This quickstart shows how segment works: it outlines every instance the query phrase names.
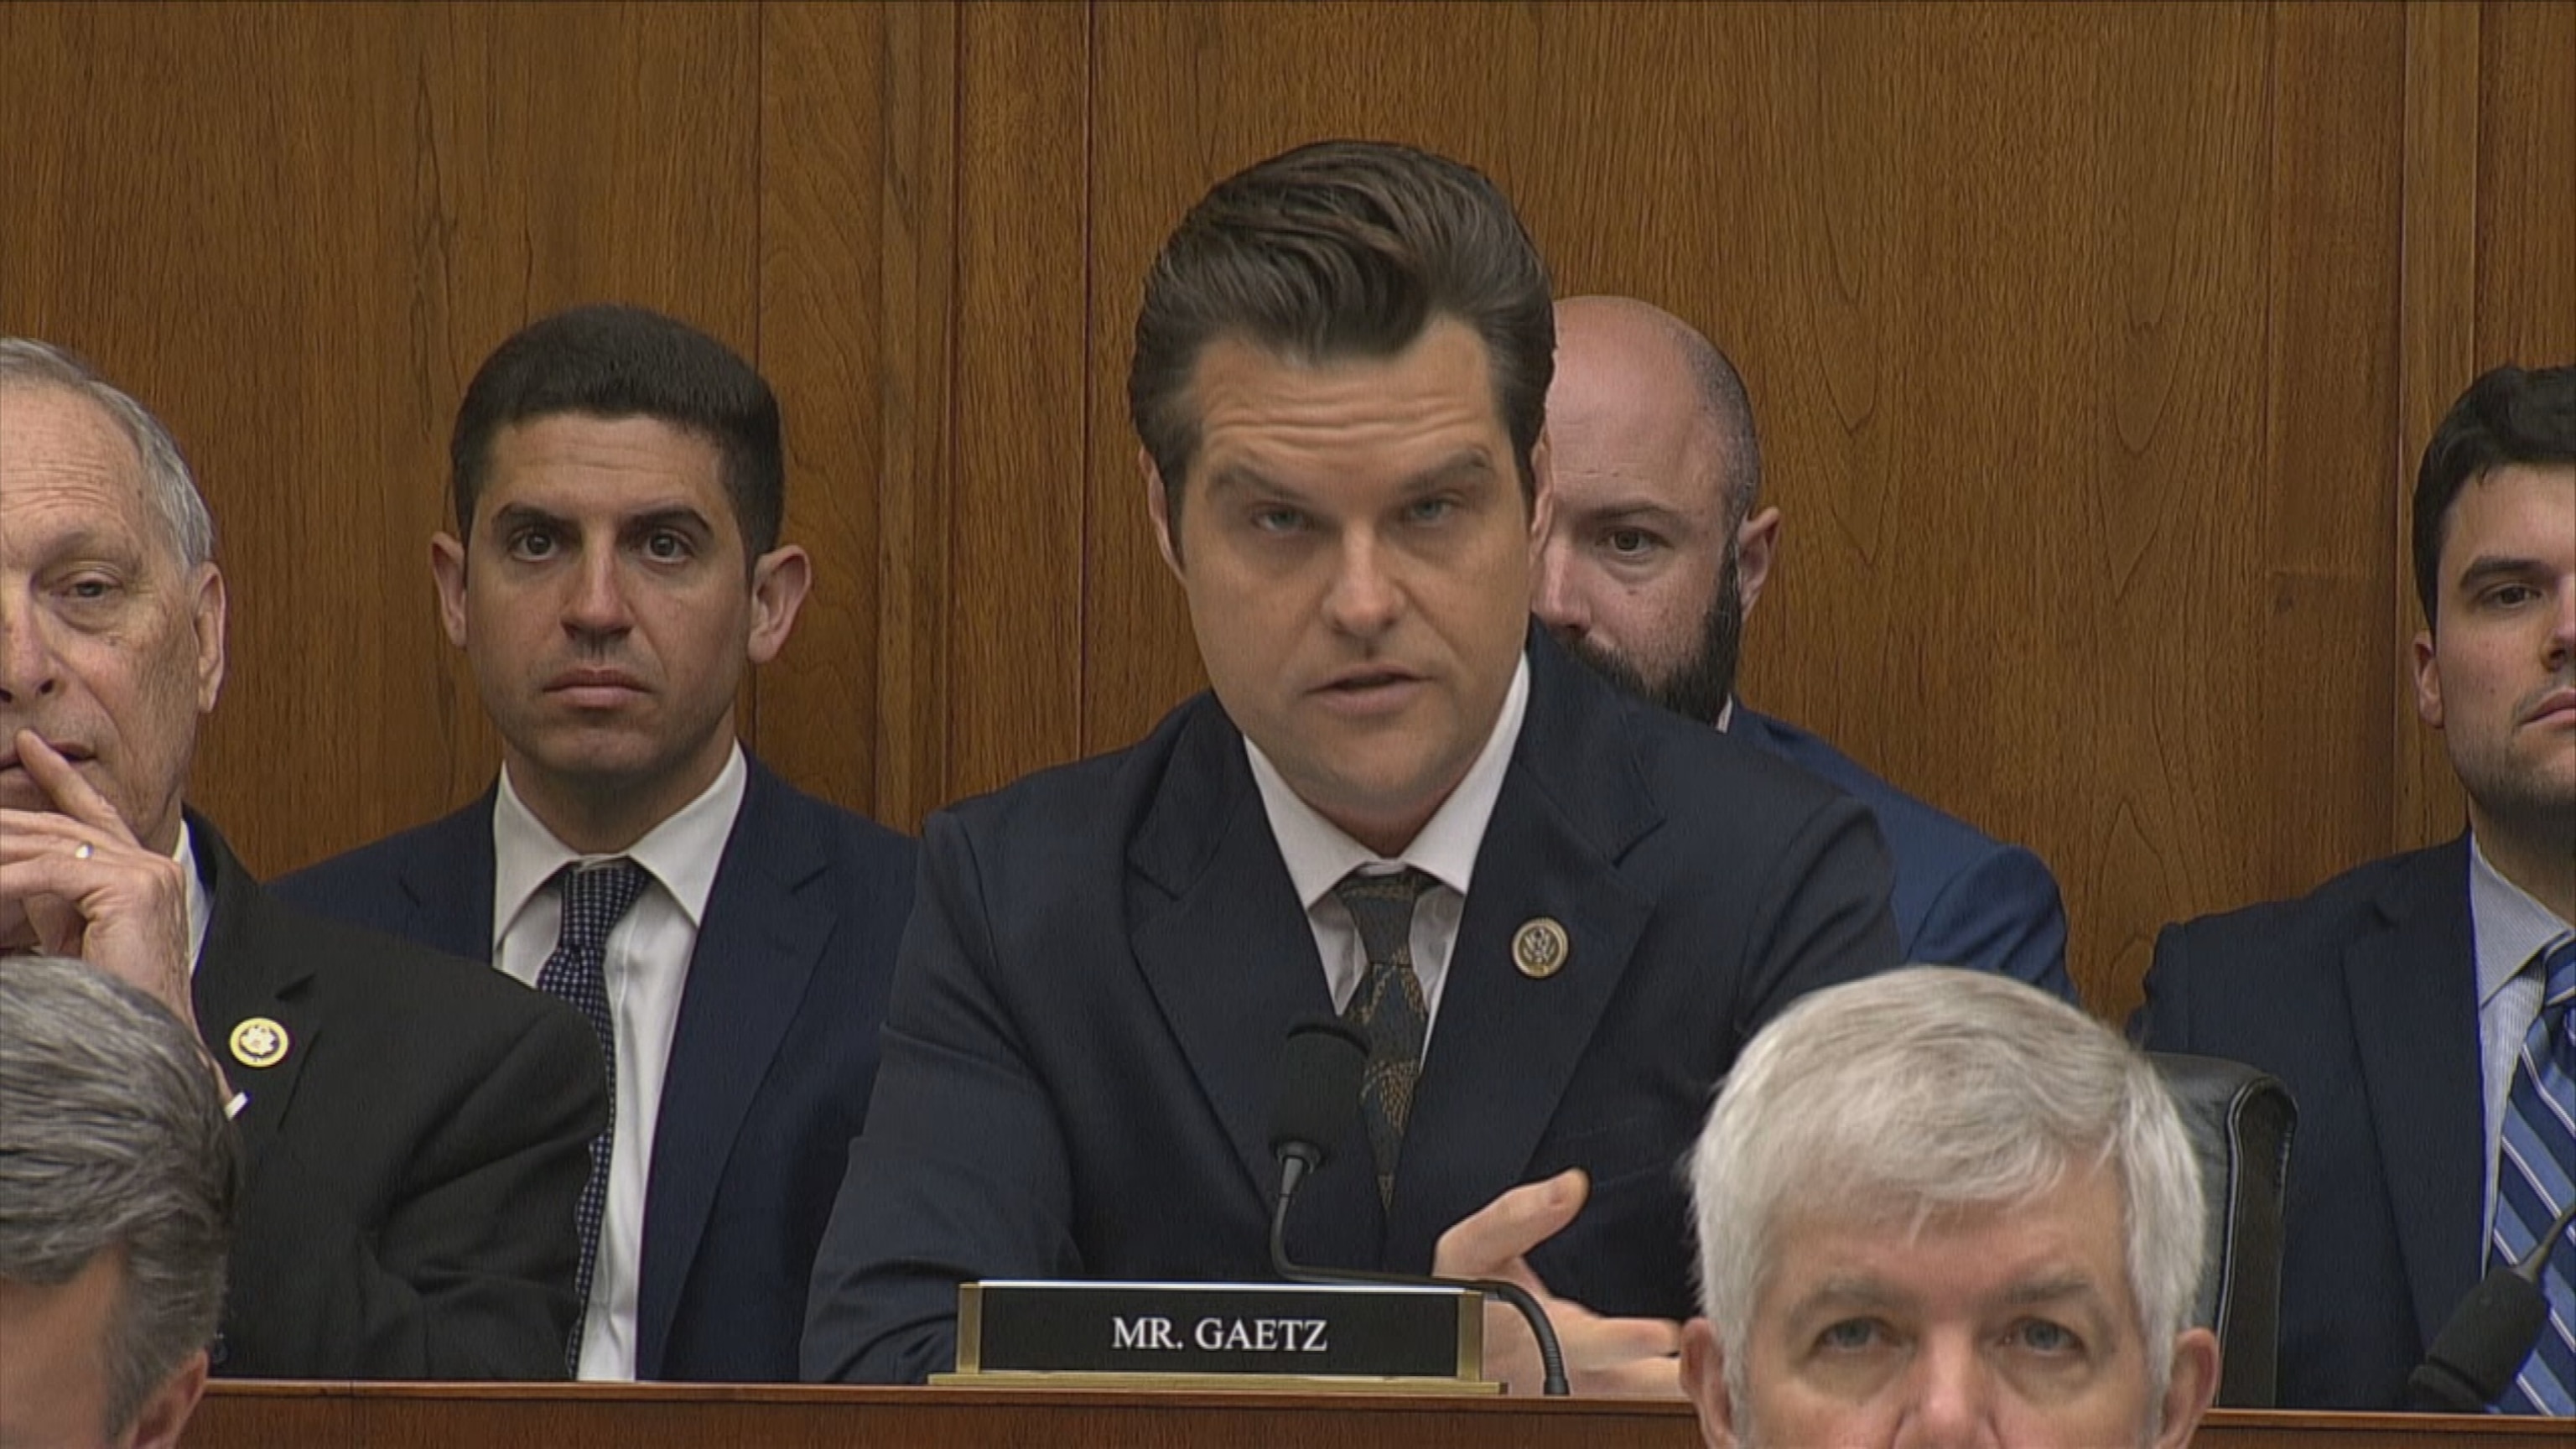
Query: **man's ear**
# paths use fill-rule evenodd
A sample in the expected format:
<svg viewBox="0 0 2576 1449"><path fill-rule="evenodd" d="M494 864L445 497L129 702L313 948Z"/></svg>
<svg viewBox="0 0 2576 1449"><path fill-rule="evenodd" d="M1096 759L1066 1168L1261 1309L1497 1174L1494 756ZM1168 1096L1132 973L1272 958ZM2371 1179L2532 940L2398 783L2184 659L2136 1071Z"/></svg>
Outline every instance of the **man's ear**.
<svg viewBox="0 0 2576 1449"><path fill-rule="evenodd" d="M2412 641L2411 654L2418 716L2425 724L2437 730L2443 728L2445 718L2440 676L2433 633L2428 629L2417 634Z"/></svg>
<svg viewBox="0 0 2576 1449"><path fill-rule="evenodd" d="M1739 526L1735 543L1737 554L1737 586L1742 613L1749 618L1764 589L1773 561L1782 519L1780 508L1773 506L1762 510Z"/></svg>
<svg viewBox="0 0 2576 1449"><path fill-rule="evenodd" d="M192 624L195 635L200 714L210 713L216 704L227 669L226 639L228 603L226 583L219 568L210 561L200 566L192 609Z"/></svg>
<svg viewBox="0 0 2576 1449"><path fill-rule="evenodd" d="M2155 1449L2180 1449L2189 1444L2200 1421L2213 1402L2218 1384L2220 1353L2217 1337L2208 1329L2194 1327L2177 1336L2174 1346L2171 1370L2162 1407L2162 1420Z"/></svg>
<svg viewBox="0 0 2576 1449"><path fill-rule="evenodd" d="M761 556L753 565L751 584L752 613L747 655L753 665L767 664L780 652L788 638L811 585L811 560L801 545L782 545Z"/></svg>
<svg viewBox="0 0 2576 1449"><path fill-rule="evenodd" d="M465 604L466 570L465 545L448 532L440 531L430 540L430 564L437 593L442 624L452 645L459 648L466 647L468 634Z"/></svg>
<svg viewBox="0 0 2576 1449"><path fill-rule="evenodd" d="M184 1361L177 1370L146 1398L134 1421L130 1443L133 1449L173 1449L180 1443L182 1431L206 1385L209 1369L209 1354L201 1348Z"/></svg>
<svg viewBox="0 0 2576 1449"><path fill-rule="evenodd" d="M1158 466L1148 451L1140 445L1137 456L1139 470L1146 494L1147 508L1160 553L1167 567L1177 578L1183 575L1180 553L1169 510L1169 497Z"/></svg>
<svg viewBox="0 0 2576 1449"><path fill-rule="evenodd" d="M1683 1389L1694 1405L1705 1443L1715 1449L1733 1449L1740 1441L1734 1421L1736 1413L1724 1372L1723 1352L1708 1318L1695 1316L1683 1326L1681 1376Z"/></svg>

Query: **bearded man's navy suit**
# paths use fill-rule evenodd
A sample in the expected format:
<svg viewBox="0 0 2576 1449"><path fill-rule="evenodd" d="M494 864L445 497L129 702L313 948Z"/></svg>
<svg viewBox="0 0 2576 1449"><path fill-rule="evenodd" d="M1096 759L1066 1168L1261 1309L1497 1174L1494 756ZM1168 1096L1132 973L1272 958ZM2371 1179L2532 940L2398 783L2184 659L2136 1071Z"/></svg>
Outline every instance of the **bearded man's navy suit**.
<svg viewBox="0 0 2576 1449"><path fill-rule="evenodd" d="M2057 883L2045 864L2030 850L2001 841L1886 782L1814 734L1744 707L1739 700L1727 731L1776 753L1859 799L1873 811L1895 865L1892 905L1904 957L1908 962L1968 966L2009 975L2077 1005L2082 1004L2066 964L2067 924Z"/></svg>
<svg viewBox="0 0 2576 1449"><path fill-rule="evenodd" d="M952 1366L957 1282L982 1276L1268 1280L1267 1215L1277 1176L1267 1138L1280 1046L1293 1021L1334 1011L1313 933L1280 853L1238 731L1212 696L1198 695L1131 749L1046 772L931 818L918 904L898 966L877 1093L816 1267L803 1360L807 1378L909 1382ZM1438 1235L1510 1187L1581 1166L1593 1196L1571 1226L1529 1256L1549 1289L1602 1313L1686 1318L1693 1310L1692 1244L1680 1162L1697 1136L1715 1085L1755 1030L1799 993L1894 964L1888 861L1866 807L1759 750L1621 695L1534 631L1528 709L1480 850L1415 1094L1390 1202L1382 1209L1359 1120L1298 1198L1287 1244L1303 1262L1427 1271ZM1515 934L1541 916L1560 922L1571 946L1561 971L1538 979L1514 967Z"/></svg>
<svg viewBox="0 0 2576 1449"><path fill-rule="evenodd" d="M706 902L671 1046L648 1177L637 1313L636 1375L645 1380L792 1381L810 1265L869 1099L892 956L910 906L915 850L912 840L800 792L752 760L745 793ZM297 905L485 963L491 959L495 876L492 791L461 811L284 878L275 891Z"/></svg>

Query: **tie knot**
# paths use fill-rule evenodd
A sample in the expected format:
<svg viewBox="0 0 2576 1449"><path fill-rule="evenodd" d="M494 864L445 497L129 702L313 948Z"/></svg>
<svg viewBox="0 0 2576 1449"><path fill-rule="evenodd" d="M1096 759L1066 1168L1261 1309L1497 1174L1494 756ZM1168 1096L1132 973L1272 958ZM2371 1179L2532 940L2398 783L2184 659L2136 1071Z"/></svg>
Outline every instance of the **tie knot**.
<svg viewBox="0 0 2576 1449"><path fill-rule="evenodd" d="M1411 867L1383 875L1353 871L1334 886L1334 892L1353 918L1369 961L1376 963L1408 962L1413 910L1421 895L1438 883L1426 873Z"/></svg>
<svg viewBox="0 0 2576 1449"><path fill-rule="evenodd" d="M2539 971L2542 978L2544 1008L2556 1008L2576 999L2576 932L2561 937L2543 950L2539 958Z"/></svg>
<svg viewBox="0 0 2576 1449"><path fill-rule="evenodd" d="M600 946L641 894L649 878L647 871L630 859L622 858L587 866L578 864L566 866L556 879L564 911L559 942Z"/></svg>

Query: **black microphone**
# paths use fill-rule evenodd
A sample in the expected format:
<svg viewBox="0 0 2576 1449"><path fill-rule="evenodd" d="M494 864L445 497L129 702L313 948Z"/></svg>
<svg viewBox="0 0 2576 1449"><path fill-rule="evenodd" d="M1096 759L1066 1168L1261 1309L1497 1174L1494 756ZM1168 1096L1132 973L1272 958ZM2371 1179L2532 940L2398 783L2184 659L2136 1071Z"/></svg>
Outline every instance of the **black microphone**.
<svg viewBox="0 0 2576 1449"><path fill-rule="evenodd" d="M1285 1232L1289 1206L1306 1177L1321 1167L1357 1110L1368 1049L1361 1032L1334 1017L1314 1017L1293 1025L1283 1048L1270 1144L1280 1166L1280 1187L1270 1226L1270 1258L1275 1271L1288 1282L1330 1285L1426 1286L1475 1290L1508 1302L1527 1322L1541 1354L1544 1395L1564 1396L1569 1393L1560 1343L1545 1312L1522 1287L1502 1281L1310 1268L1293 1263L1286 1251Z"/></svg>
<svg viewBox="0 0 2576 1449"><path fill-rule="evenodd" d="M2538 1279L2550 1255L2576 1217L2576 1201L2569 1202L2520 1263L2498 1263L2459 1305L2436 1337L2424 1361L2411 1372L2408 1383L2416 1408L2437 1412L2484 1413L2503 1394L2536 1345L2548 1312Z"/></svg>

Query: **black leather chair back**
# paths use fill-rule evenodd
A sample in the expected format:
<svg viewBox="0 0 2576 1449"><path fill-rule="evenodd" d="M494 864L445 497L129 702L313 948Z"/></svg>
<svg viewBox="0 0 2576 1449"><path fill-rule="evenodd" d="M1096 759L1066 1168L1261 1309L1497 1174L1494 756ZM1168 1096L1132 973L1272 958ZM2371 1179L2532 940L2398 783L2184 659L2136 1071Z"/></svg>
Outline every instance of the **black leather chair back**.
<svg viewBox="0 0 2576 1449"><path fill-rule="evenodd" d="M2191 1136L2203 1177L2209 1250L2193 1308L2193 1323L2214 1329L2222 1346L2218 1406L2265 1409L2275 1405L2283 1208L2287 1165L2297 1114L2287 1086L2273 1076L2233 1061L2169 1053L2151 1053Z"/></svg>

